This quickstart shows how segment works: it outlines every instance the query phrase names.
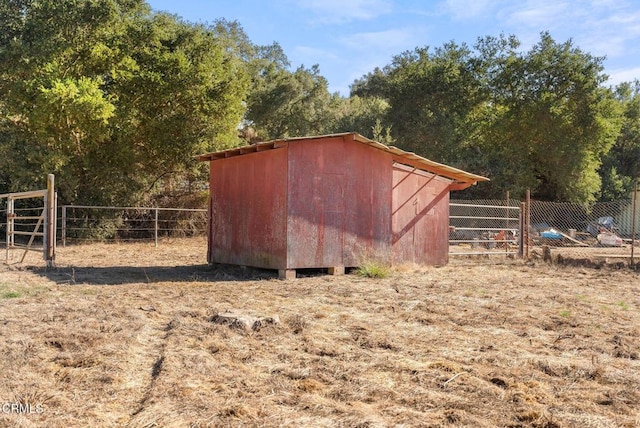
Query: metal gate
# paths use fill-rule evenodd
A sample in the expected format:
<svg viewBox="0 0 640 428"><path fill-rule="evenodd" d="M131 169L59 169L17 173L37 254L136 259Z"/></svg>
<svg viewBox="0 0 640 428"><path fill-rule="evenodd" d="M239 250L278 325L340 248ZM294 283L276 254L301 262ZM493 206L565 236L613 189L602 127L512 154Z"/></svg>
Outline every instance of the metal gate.
<svg viewBox="0 0 640 428"><path fill-rule="evenodd" d="M33 191L3 194L0 195L0 200L6 199L6 207L0 212L6 215L6 220L4 225L6 241L5 263L9 264L14 259L13 255L15 250L22 252L19 259L16 263L23 263L28 251L37 251L42 253L48 267L53 266L55 259L56 235L56 195L53 189L54 183L54 176L49 174L47 189Z"/></svg>
<svg viewBox="0 0 640 428"><path fill-rule="evenodd" d="M450 203L450 225L449 256L468 255L515 255L520 254L521 249L522 223L520 203L507 201L488 201L482 204L477 201L459 201Z"/></svg>

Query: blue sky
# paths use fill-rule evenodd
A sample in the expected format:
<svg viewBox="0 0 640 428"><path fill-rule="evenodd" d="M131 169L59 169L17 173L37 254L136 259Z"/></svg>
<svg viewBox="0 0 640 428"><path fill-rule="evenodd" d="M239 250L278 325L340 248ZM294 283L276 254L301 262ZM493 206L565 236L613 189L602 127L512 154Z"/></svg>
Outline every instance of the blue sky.
<svg viewBox="0 0 640 428"><path fill-rule="evenodd" d="M147 0L153 9L167 11L193 22L212 22L220 18L238 21L254 44L264 45L279 42L293 67L319 65L321 74L328 79L330 91L347 96L351 82L376 68L386 66L393 56L419 46L438 47L449 41L473 45L479 36L513 34L522 42L522 49L528 49L539 40L539 33L547 30L556 41L563 42L571 38L576 46L595 56L605 56L605 71L610 77L610 84L640 79L640 0L331 0Z"/></svg>

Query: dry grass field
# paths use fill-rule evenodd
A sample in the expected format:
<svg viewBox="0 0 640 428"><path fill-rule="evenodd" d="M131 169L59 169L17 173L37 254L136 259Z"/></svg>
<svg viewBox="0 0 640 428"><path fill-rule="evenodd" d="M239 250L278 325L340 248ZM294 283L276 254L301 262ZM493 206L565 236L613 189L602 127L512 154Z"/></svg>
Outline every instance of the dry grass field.
<svg viewBox="0 0 640 428"><path fill-rule="evenodd" d="M235 268L206 267L204 239L164 242L158 249L148 244L99 244L59 248L57 268L47 271L35 254L26 264L0 268L0 427L275 427L640 427L640 276L633 271L566 267L498 258L492 261L461 259L439 268L404 267L381 279L318 275L287 281L276 280L274 272ZM279 322L249 331L213 322L217 314L230 310L253 316L279 317Z"/></svg>

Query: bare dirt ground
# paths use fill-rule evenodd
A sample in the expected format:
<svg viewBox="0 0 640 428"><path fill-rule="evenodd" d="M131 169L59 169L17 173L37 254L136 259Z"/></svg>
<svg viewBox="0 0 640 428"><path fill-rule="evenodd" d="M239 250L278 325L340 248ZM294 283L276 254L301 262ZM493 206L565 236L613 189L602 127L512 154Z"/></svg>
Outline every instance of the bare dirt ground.
<svg viewBox="0 0 640 428"><path fill-rule="evenodd" d="M211 268L205 265L205 241L197 239L161 243L159 249L147 244L105 244L59 248L57 268L47 271L36 255L30 257L26 265L0 267L0 426L37 427L190 427L246 426L373 427L636 427L640 425L640 276L634 271L560 266L496 258L489 260L458 259L441 268L400 267L385 279L319 275L281 282L273 272L234 268ZM252 316L278 316L280 323L248 331L212 322L217 314L232 309Z"/></svg>

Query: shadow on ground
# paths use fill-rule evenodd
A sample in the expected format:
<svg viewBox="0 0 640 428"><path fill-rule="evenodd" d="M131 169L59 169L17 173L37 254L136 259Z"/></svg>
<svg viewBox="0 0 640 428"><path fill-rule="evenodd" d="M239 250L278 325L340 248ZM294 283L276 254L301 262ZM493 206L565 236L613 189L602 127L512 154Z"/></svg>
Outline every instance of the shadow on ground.
<svg viewBox="0 0 640 428"><path fill-rule="evenodd" d="M204 283L226 281L251 281L273 279L278 277L277 271L225 265L191 265L187 266L150 266L88 267L76 266L53 268L48 269L35 267L29 270L58 284L81 285L121 285L139 283L185 282L200 282Z"/></svg>

